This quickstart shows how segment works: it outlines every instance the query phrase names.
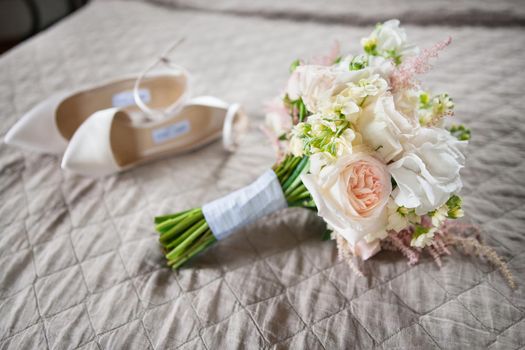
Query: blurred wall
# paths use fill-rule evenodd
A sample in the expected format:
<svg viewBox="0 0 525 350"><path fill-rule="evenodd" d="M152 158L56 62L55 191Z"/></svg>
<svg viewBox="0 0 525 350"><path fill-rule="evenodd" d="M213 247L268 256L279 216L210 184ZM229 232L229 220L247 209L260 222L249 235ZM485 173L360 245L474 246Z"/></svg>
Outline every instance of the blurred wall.
<svg viewBox="0 0 525 350"><path fill-rule="evenodd" d="M0 53L15 45L26 38L49 26L67 15L82 6L88 0L0 0Z"/></svg>

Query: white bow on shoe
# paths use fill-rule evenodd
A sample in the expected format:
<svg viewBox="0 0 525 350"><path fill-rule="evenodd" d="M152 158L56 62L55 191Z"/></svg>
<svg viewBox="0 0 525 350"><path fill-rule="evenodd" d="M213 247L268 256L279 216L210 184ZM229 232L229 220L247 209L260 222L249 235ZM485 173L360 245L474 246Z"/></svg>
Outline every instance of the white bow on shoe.
<svg viewBox="0 0 525 350"><path fill-rule="evenodd" d="M112 108L95 113L81 125L71 140L62 160L62 168L77 174L98 177L112 174L155 159L194 150L222 137L224 147L230 151L234 149L238 141L238 137L247 128L247 118L238 104L229 104L215 97L203 96L191 100L181 111L178 115L138 126L134 125L131 117L123 110Z"/></svg>

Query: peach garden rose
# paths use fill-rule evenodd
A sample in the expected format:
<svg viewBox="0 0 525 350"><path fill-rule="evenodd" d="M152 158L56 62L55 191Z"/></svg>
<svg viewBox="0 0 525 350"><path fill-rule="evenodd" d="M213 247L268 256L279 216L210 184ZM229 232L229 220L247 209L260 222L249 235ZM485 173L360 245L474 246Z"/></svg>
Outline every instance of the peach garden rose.
<svg viewBox="0 0 525 350"><path fill-rule="evenodd" d="M390 177L386 165L365 152L360 151L338 159L335 163L325 166L317 175L311 174L306 174L302 176L303 183L312 196L317 206L318 213L334 231L343 236L353 247L368 234L375 233L383 230L387 222L386 205L392 189Z"/></svg>

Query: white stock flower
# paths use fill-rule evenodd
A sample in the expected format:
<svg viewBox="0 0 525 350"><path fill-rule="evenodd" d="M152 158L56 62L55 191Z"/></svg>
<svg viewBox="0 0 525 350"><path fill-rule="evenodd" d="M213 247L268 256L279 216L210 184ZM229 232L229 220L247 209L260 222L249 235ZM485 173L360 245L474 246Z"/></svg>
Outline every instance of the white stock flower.
<svg viewBox="0 0 525 350"><path fill-rule="evenodd" d="M327 66L303 65L296 68L290 77L287 84L286 93L291 101L301 98L310 113L315 114L330 115L342 111L347 115L357 112L359 107L357 99L361 99L369 95L375 95L387 89L388 85L386 81L387 77L375 72L376 68L366 68L354 71L349 71L348 68L344 69L339 66ZM351 88L355 93L350 92ZM339 99L336 97L342 95Z"/></svg>
<svg viewBox="0 0 525 350"><path fill-rule="evenodd" d="M399 232L411 225L409 218L409 215L405 208L404 211L390 198L387 207L388 219L387 230L392 230L396 232Z"/></svg>
<svg viewBox="0 0 525 350"><path fill-rule="evenodd" d="M386 229L396 231L394 232L399 232L407 228L412 225L421 223L421 217L415 214L413 210L403 207L399 207L391 197L387 205L388 223Z"/></svg>
<svg viewBox="0 0 525 350"><path fill-rule="evenodd" d="M449 209L447 205L443 205L437 209L430 215L433 227L440 227L443 222L447 219Z"/></svg>
<svg viewBox="0 0 525 350"><path fill-rule="evenodd" d="M338 137L335 137L333 141L332 141L335 145L335 156L338 158L347 155L352 154L352 143L355 138L355 134L352 129L348 128L349 129L344 130L342 134Z"/></svg>
<svg viewBox="0 0 525 350"><path fill-rule="evenodd" d="M295 135L292 135L291 140L290 138L289 148L290 152L295 156L299 157L303 156L304 153L303 146L304 148L302 139Z"/></svg>
<svg viewBox="0 0 525 350"><path fill-rule="evenodd" d="M322 134L329 130L334 133L337 131L337 127L336 123L332 120L328 120L324 118L317 114L315 114L308 117L307 123L311 125L311 134L316 137L322 136Z"/></svg>
<svg viewBox="0 0 525 350"><path fill-rule="evenodd" d="M338 111L346 117L346 119L352 122L357 118L357 114L360 110L360 108L352 96L342 93L335 96L334 101L331 107L330 107L333 112Z"/></svg>
<svg viewBox="0 0 525 350"><path fill-rule="evenodd" d="M295 155L303 155L312 156L319 153L325 154L323 160L325 164L331 163L335 159L352 153L353 143L357 136L353 130L349 127L349 123L343 119L330 119L322 117L317 113L308 117L307 121L296 125L292 130L292 137L290 143L291 152Z"/></svg>
<svg viewBox="0 0 525 350"><path fill-rule="evenodd" d="M464 165L465 158L462 152L466 145L466 141L459 141L447 131L439 128L420 128L417 133L404 144L405 151L402 158L389 165L390 173L397 183L397 187L392 194L396 204L408 208L414 208L417 215L422 215L439 207L447 201L452 193L457 193L461 188L460 170Z"/></svg>
<svg viewBox="0 0 525 350"><path fill-rule="evenodd" d="M388 80L395 67L390 59L380 56L374 56L364 54L356 56L349 55L341 59L340 62L335 65L336 69L340 71L353 71L359 74L363 73L362 76L369 76L375 74L380 75L383 79Z"/></svg>
<svg viewBox="0 0 525 350"><path fill-rule="evenodd" d="M402 58L409 55L416 55L419 51L415 45L409 45L407 42L407 36L405 30L400 27L400 21L396 19L392 19L376 26L376 27L370 36L362 39L361 43L365 51L370 54L393 58L399 64Z"/></svg>
<svg viewBox="0 0 525 350"><path fill-rule="evenodd" d="M351 82L347 83L345 88L332 97L330 100L320 101L319 105L323 116L329 116L336 118L342 114L348 122L355 123L359 117L359 113L361 110L361 106L367 101L367 97L372 96L376 96L384 93L388 87L388 83L377 74L374 74L369 76L365 76L359 79L355 82Z"/></svg>
<svg viewBox="0 0 525 350"><path fill-rule="evenodd" d="M412 238L410 245L417 248L423 248L431 244L432 243L437 229L435 228L430 228L428 232L427 233L423 233L414 238Z"/></svg>
<svg viewBox="0 0 525 350"><path fill-rule="evenodd" d="M379 153L387 163L397 157L403 152L402 139L410 136L418 126L397 111L391 95L386 95L378 98L376 101L365 108L357 122L357 128L362 137L364 142L366 143Z"/></svg>
<svg viewBox="0 0 525 350"><path fill-rule="evenodd" d="M357 100L361 100L369 96L375 96L379 94L383 93L388 89L388 84L385 79L381 78L378 74L374 74L370 76L360 79L357 83L351 82L347 84L350 94L353 98Z"/></svg>

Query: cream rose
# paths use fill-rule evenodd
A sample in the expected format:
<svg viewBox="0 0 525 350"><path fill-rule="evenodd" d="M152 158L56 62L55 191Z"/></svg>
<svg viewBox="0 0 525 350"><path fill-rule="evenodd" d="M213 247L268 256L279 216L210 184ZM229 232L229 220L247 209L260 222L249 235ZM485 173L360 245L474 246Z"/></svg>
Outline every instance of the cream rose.
<svg viewBox="0 0 525 350"><path fill-rule="evenodd" d="M367 106L363 111L357 122L357 126L358 130L362 136L364 142L377 151L386 162L393 160L403 152L402 140L411 136L413 132L420 127L415 120L411 120L400 113L396 109L392 95L385 95L380 97L373 103Z"/></svg>
<svg viewBox="0 0 525 350"><path fill-rule="evenodd" d="M331 109L333 102L333 97L348 87L348 83L357 83L362 79L366 79L374 75L376 68L370 67L354 71L349 71L347 66L345 69L338 66L303 65L296 68L289 78L285 92L291 100L302 99L309 112L314 113L322 113Z"/></svg>
<svg viewBox="0 0 525 350"><path fill-rule="evenodd" d="M451 194L458 192L462 186L460 175L460 170L464 165L465 158L463 150L467 143L466 141L459 141L447 131L439 128L420 128L416 135L404 143L405 153L403 157L387 167L398 186L392 194L397 205L415 209L416 215L423 215L442 206L449 198Z"/></svg>
<svg viewBox="0 0 525 350"><path fill-rule="evenodd" d="M295 100L302 98L305 105L310 113L318 113L323 107L322 102L329 100L336 90L344 88L339 81L340 78L332 67L310 65L298 66L289 78L286 90L287 94L291 100Z"/></svg>
<svg viewBox="0 0 525 350"><path fill-rule="evenodd" d="M391 192L391 182L386 166L375 158L363 152L358 152L338 159L335 163L325 166L317 175L311 174L303 175L302 180L314 199L320 216L337 232L343 236L354 247L365 235L383 230L387 222L386 205Z"/></svg>

